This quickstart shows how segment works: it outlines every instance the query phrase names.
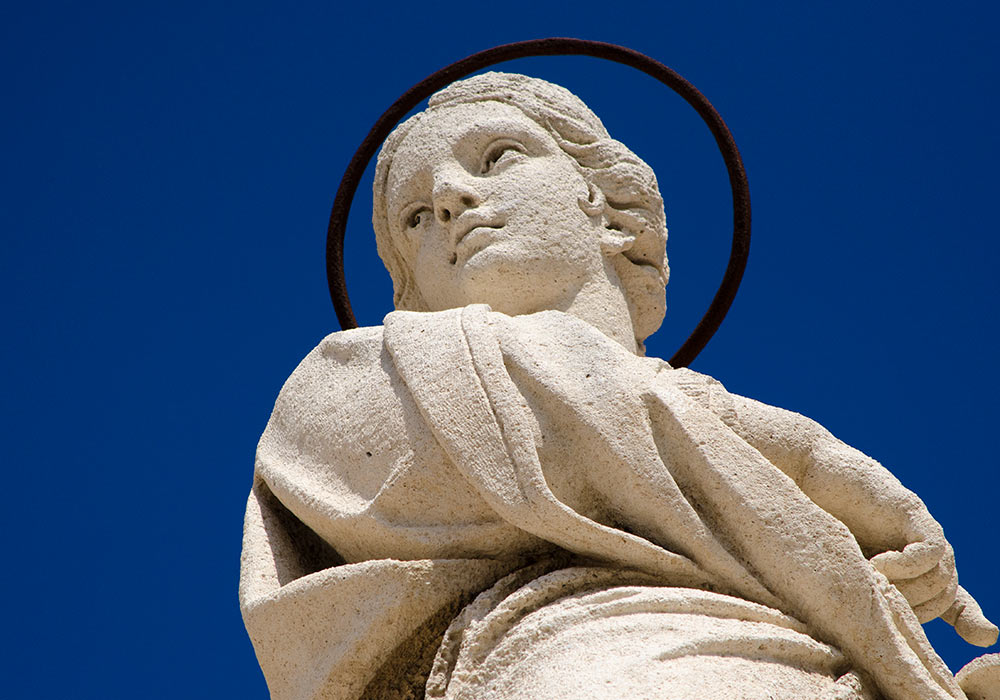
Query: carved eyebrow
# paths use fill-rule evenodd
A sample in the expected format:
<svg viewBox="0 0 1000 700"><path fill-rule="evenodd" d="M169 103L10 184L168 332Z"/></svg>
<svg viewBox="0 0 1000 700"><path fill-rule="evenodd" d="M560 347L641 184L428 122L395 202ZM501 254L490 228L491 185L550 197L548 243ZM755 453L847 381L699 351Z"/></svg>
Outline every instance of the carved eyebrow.
<svg viewBox="0 0 1000 700"><path fill-rule="evenodd" d="M535 133L529 126L507 119L500 118L471 125L465 133L457 139L453 147L453 153L458 157L462 155L476 158L476 162L467 164L478 170L479 161L484 154L499 141L510 140L518 143L525 148L534 151L544 147L543 134ZM541 131L542 127L530 122Z"/></svg>
<svg viewBox="0 0 1000 700"><path fill-rule="evenodd" d="M404 221L405 217L414 206L421 204L429 206L429 191L421 182L426 174L419 169L410 174L405 180L397 179L394 186L387 194L387 205L396 202L403 202L398 206L389 206L387 213L391 221L398 222ZM390 169L390 178L392 173Z"/></svg>
<svg viewBox="0 0 1000 700"><path fill-rule="evenodd" d="M514 150L523 155L530 155L527 147L523 144L521 139L504 136L491 140L482 151L480 159L479 173L484 174L488 172L486 166L489 161L497 161L498 157L492 157L496 154L510 150Z"/></svg>

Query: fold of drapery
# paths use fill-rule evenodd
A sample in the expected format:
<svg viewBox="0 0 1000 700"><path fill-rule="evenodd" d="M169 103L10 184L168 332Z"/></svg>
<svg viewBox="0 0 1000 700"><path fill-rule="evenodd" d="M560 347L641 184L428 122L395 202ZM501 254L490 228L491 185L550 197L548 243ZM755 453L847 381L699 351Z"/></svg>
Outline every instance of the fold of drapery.
<svg viewBox="0 0 1000 700"><path fill-rule="evenodd" d="M438 611L463 602L510 570L510 564L486 559L447 559L404 561L387 559L322 567L337 555L320 551L323 545L295 522L258 477L249 498L244 530L240 593L243 617L271 695L275 700L314 698L349 700L365 697L366 689L384 666L401 664L398 647L421 633ZM432 630L429 639L421 640L436 645L437 639Z"/></svg>
<svg viewBox="0 0 1000 700"><path fill-rule="evenodd" d="M533 700L564 698L656 700L681 697L732 698L757 697L827 700L874 700L875 693L838 650L813 638L804 624L776 610L735 597L693 589L658 585L657 577L640 572L599 567L559 566L559 562L543 561L506 576L463 609L445 633L426 686L426 697L442 700L478 700L524 696L528 687ZM566 644L566 640L600 640L600 644Z"/></svg>
<svg viewBox="0 0 1000 700"><path fill-rule="evenodd" d="M584 323L558 311L511 319L477 306L437 313L393 312L384 327L334 334L306 358L286 384L258 449L257 482L248 510L241 592L244 616L273 696L358 698L401 643L437 612L490 585L519 559L552 545L620 567L648 571L666 584L729 593L794 614L819 637L837 645L894 700L963 697L901 597L873 571L844 527L806 498L790 480L724 424L725 413L712 404L712 379L650 359L635 357ZM353 564L280 565L302 556L295 538L277 536L263 524L283 509ZM574 469L609 469L603 484L618 505L614 517L585 509L566 488ZM560 432L572 433L575 452L563 461L548 447ZM859 606L866 608L868 628L843 628ZM787 497L792 509L771 503ZM333 400L344 406L323 412Z"/></svg>
<svg viewBox="0 0 1000 700"><path fill-rule="evenodd" d="M436 316L431 325L423 314L396 314L386 319L386 343L399 371L446 453L501 517L534 535L580 554L656 573L668 572L674 582L707 574L715 586L757 602L773 605L805 621L820 637L837 645L853 662L870 674L891 700L924 700L965 697L943 662L931 648L909 606L865 558L853 536L842 523L814 504L792 481L711 412L669 383L669 374L661 374L645 394L652 429L661 458L660 480L667 474L699 512L685 523L675 518L674 527L691 527L691 532L672 532L671 540L704 540L703 528L709 528L724 547L703 547L685 557L631 534L615 530L572 511L552 494L537 454L526 401L506 369L516 358L504 355L487 306L477 305ZM592 338L599 350L612 354L619 350L611 340L602 341ZM434 338L420 353L421 338ZM580 381L567 372L562 381Z"/></svg>

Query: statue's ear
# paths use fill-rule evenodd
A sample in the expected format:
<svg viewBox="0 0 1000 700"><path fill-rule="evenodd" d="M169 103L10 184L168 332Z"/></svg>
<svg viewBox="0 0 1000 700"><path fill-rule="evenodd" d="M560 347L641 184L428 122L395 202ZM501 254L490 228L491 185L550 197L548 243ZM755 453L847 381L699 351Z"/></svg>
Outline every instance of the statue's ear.
<svg viewBox="0 0 1000 700"><path fill-rule="evenodd" d="M613 227L606 214L607 210L607 201L603 191L592 182L588 182L588 193L586 197L580 197L578 201L582 211L596 221L600 228L600 243L602 251L609 257L630 249L635 241L635 236Z"/></svg>
<svg viewBox="0 0 1000 700"><path fill-rule="evenodd" d="M604 215L607 204L605 196L602 190L593 183L588 181L588 192L586 197L582 196L577 200L582 211L590 217L600 217Z"/></svg>
<svg viewBox="0 0 1000 700"><path fill-rule="evenodd" d="M602 252L609 257L631 249L635 242L636 236L616 228L604 227L600 234L600 243Z"/></svg>

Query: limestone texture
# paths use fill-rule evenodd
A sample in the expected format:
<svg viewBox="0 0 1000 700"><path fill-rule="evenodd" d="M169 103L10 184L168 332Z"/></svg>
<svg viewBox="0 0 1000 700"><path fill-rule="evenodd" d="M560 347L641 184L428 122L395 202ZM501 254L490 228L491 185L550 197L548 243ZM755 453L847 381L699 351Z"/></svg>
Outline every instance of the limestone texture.
<svg viewBox="0 0 1000 700"><path fill-rule="evenodd" d="M982 656L972 661L960 670L956 676L961 687L970 700L1000 700L1000 654L993 653Z"/></svg>
<svg viewBox="0 0 1000 700"><path fill-rule="evenodd" d="M240 597L244 619L273 698L609 699L613 698L769 700L800 698L918 700L1000 698L997 655L982 657L954 678L927 641L920 623L941 616L969 642L988 647L998 632L959 583L954 557L940 524L888 470L801 415L732 394L713 378L643 355L643 342L664 320L667 274L664 209L651 168L606 131L582 101L558 86L525 76L489 73L450 85L388 138L376 166L373 222L380 253L394 280L396 309L380 326L333 333L308 355L285 383L259 444L244 531Z"/></svg>

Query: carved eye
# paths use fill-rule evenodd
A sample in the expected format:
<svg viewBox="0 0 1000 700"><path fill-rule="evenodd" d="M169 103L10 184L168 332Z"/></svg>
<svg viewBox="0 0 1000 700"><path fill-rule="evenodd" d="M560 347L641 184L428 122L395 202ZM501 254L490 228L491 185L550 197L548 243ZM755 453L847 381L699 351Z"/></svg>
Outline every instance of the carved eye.
<svg viewBox="0 0 1000 700"><path fill-rule="evenodd" d="M413 229L429 221L431 210L425 206L424 206L413 209L405 218L405 223L408 228Z"/></svg>
<svg viewBox="0 0 1000 700"><path fill-rule="evenodd" d="M492 171L497 165L507 161L518 154L524 154L526 149L518 143L510 140L503 140L493 144L488 148L483 157L483 161L480 169L480 173L485 175Z"/></svg>

